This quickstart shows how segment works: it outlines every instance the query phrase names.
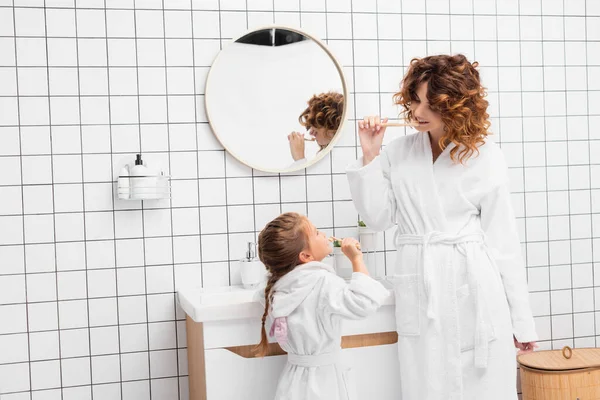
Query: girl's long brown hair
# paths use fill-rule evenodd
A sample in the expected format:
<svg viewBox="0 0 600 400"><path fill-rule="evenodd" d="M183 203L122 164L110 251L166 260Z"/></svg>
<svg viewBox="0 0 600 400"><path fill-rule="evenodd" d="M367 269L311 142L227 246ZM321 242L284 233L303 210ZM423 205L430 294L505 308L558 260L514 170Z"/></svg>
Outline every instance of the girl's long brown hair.
<svg viewBox="0 0 600 400"><path fill-rule="evenodd" d="M289 212L280 215L266 225L259 235L258 242L258 249L259 257L269 272L269 276L265 290L265 309L262 317L261 340L255 350L260 357L265 356L268 350L268 341L265 327L265 323L272 300L272 288L277 281L301 263L299 256L302 251L308 247L308 219L299 213Z"/></svg>
<svg viewBox="0 0 600 400"><path fill-rule="evenodd" d="M344 107L344 96L336 92L328 92L315 95L308 101L308 107L303 111L299 117L299 123L308 129L313 128L319 129L324 127L329 134L330 130L336 133L341 123ZM322 151L326 146L320 146Z"/></svg>
<svg viewBox="0 0 600 400"><path fill-rule="evenodd" d="M456 145L450 153L453 162L465 163L474 153L478 153L478 146L484 143L490 124L487 109L489 102L485 100L486 92L480 81L477 62L470 63L462 53L453 56L445 55L439 55L412 59L408 70L401 84L401 90L394 95L394 102L404 108L402 113L407 121L413 120L414 116L410 108L411 102L418 100L416 93L418 87L423 83L428 82L427 97L431 109L440 114L446 130L444 135L440 140L439 145L443 150L450 141Z"/></svg>

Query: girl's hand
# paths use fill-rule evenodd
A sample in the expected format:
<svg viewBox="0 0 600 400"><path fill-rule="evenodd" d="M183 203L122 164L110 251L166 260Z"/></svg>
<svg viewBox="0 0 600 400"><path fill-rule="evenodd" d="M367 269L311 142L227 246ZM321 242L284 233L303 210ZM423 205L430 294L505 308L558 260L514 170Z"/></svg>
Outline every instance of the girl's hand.
<svg viewBox="0 0 600 400"><path fill-rule="evenodd" d="M362 259L362 251L360 250L358 245L359 243L355 238L347 237L342 240L341 247L342 251L346 256L352 262Z"/></svg>
<svg viewBox="0 0 600 400"><path fill-rule="evenodd" d="M518 355L523 354L529 353L534 351L534 349L539 347L536 342L518 342L516 338L516 337L513 336L514 343L515 347L519 349L518 354L517 352Z"/></svg>
<svg viewBox="0 0 600 400"><path fill-rule="evenodd" d="M291 154L295 162L296 161L305 158L305 147L304 134L296 132L292 132L288 137Z"/></svg>
<svg viewBox="0 0 600 400"><path fill-rule="evenodd" d="M358 122L360 143L363 153L363 164L366 165L372 161L377 155L379 155L386 127L380 125L381 123L385 123L389 120L386 118L381 121L379 116L369 116Z"/></svg>

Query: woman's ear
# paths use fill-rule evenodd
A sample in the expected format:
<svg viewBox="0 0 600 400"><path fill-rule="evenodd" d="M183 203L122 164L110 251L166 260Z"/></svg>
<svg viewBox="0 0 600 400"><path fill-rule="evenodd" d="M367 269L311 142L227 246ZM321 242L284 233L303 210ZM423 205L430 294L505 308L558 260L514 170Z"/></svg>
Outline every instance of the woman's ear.
<svg viewBox="0 0 600 400"><path fill-rule="evenodd" d="M314 258L310 252L303 250L299 255L299 259L301 262L302 263L306 263L314 260Z"/></svg>

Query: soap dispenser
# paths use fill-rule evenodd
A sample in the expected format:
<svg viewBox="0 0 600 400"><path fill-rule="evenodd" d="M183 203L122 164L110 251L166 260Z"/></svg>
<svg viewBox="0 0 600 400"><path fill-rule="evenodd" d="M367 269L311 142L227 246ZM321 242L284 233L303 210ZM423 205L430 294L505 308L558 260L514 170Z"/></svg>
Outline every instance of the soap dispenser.
<svg viewBox="0 0 600 400"><path fill-rule="evenodd" d="M247 246L246 257L240 261L240 269L241 281L244 288L249 289L257 288L260 284L266 281L267 275L267 271L263 263L255 256L254 243L248 241Z"/></svg>

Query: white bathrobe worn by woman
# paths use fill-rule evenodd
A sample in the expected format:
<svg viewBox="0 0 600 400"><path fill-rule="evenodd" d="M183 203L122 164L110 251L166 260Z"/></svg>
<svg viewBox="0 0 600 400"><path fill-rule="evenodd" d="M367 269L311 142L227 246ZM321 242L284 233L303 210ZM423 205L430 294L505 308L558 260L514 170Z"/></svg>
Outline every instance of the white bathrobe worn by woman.
<svg viewBox="0 0 600 400"><path fill-rule="evenodd" d="M501 149L489 139L465 164L452 162L450 154L454 144L450 144L434 162L428 133L417 133L392 141L369 165L363 166L362 158L349 166L347 172L352 198L358 211L368 227L381 231L397 226L394 243L397 250L394 271L387 271L394 283L396 304L396 319L403 400L468 400L475 399L498 400L516 400L516 358L513 335L521 342L537 341L537 337L530 307L525 271L508 186L508 171Z"/></svg>
<svg viewBox="0 0 600 400"><path fill-rule="evenodd" d="M375 312L390 292L382 284L362 273L353 273L351 280L347 282L338 276L330 266L321 262L311 262L298 266L278 280L273 287L273 301L269 315L273 320L270 332L288 354L288 361L279 379L275 400L356 400L353 388L354 382L347 376L348 368L340 363L341 341L341 323L343 319L361 319Z"/></svg>

